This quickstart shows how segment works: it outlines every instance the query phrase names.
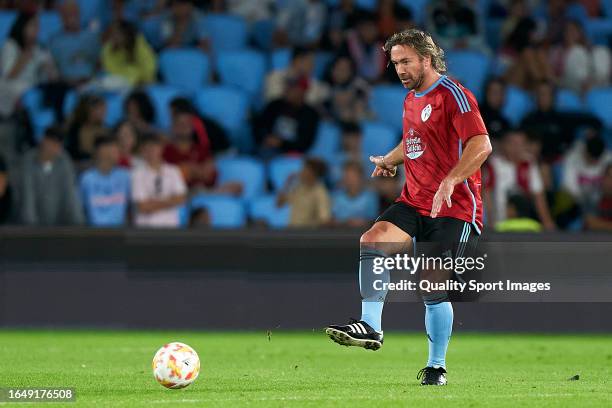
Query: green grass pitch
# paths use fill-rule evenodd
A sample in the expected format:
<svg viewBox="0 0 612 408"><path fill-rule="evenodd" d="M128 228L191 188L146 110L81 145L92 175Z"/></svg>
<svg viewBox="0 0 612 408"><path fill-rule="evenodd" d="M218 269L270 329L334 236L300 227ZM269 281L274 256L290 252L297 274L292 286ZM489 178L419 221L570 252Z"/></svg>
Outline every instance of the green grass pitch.
<svg viewBox="0 0 612 408"><path fill-rule="evenodd" d="M355 406L372 407L423 406L498 407L565 407L612 406L612 335L518 335L459 333L453 334L448 355L449 385L445 387L420 387L414 376L425 363L427 344L424 334L388 332L382 349L376 352L343 347L333 343L321 332L253 332L24 331L2 330L0 334L0 387L70 386L76 389L77 403L54 404L47 406L90 407L158 407L173 406L214 407L257 406L274 407L297 406ZM192 386L181 390L168 390L155 383L151 373L151 360L157 349L167 341L182 341L195 348L203 362L200 377ZM35 405L28 403L11 404L22 407ZM577 373L581 377L576 381L568 380Z"/></svg>

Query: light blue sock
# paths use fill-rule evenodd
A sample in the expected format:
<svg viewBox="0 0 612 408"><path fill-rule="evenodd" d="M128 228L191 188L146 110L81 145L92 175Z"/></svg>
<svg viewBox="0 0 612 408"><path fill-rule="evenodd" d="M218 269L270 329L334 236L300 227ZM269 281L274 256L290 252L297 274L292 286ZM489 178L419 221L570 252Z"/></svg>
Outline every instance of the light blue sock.
<svg viewBox="0 0 612 408"><path fill-rule="evenodd" d="M434 304L425 304L426 311L425 314L425 324L429 345L429 355L427 365L429 367L439 367L446 368L445 360L448 344L452 333L453 317L453 310L451 302L445 301Z"/></svg>
<svg viewBox="0 0 612 408"><path fill-rule="evenodd" d="M382 313L387 290L374 290L374 281L379 280L383 283L389 283L390 279L389 272L386 268L381 268L380 273L374 273L375 261L376 258L386 258L386 253L372 248L361 248L360 253L360 265L359 269L360 289L362 300L362 313L361 320L365 322L378 332L382 332Z"/></svg>

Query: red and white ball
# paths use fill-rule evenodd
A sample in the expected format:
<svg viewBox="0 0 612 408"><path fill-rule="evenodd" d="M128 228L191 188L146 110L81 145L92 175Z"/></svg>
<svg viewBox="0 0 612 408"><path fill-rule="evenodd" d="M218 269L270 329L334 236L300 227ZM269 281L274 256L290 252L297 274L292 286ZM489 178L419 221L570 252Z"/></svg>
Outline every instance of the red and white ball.
<svg viewBox="0 0 612 408"><path fill-rule="evenodd" d="M200 360L195 350L186 344L178 342L175 342L166 344L158 350L153 359L152 366L155 379L164 387L174 389L182 388L186 387L195 381L199 374L200 368Z"/></svg>

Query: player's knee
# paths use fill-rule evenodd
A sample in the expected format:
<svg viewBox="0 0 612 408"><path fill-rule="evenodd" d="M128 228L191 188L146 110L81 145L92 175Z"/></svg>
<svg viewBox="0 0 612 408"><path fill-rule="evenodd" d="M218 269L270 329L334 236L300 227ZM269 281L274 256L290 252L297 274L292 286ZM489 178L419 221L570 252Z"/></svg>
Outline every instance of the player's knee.
<svg viewBox="0 0 612 408"><path fill-rule="evenodd" d="M369 245L374 245L383 241L383 232L379 229L375 227L371 228L361 235L360 242L360 244Z"/></svg>

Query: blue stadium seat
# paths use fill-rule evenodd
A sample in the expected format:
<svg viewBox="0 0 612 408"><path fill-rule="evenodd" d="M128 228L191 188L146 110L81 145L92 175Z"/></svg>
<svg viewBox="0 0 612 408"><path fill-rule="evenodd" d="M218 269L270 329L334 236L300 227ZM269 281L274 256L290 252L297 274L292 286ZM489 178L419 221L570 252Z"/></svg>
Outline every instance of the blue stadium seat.
<svg viewBox="0 0 612 408"><path fill-rule="evenodd" d="M159 69L161 76L166 84L173 86L191 94L194 93L208 82L210 74L210 65L208 56L197 48L183 48L181 49L167 49L162 51L159 56Z"/></svg>
<svg viewBox="0 0 612 408"><path fill-rule="evenodd" d="M309 156L317 157L329 162L331 162L337 154L341 146L341 131L338 126L331 122L324 121L326 122L320 122L315 138L314 142L309 151Z"/></svg>
<svg viewBox="0 0 612 408"><path fill-rule="evenodd" d="M50 126L56 124L55 112L51 109L43 109L37 111L35 115L31 117L33 128L35 142L39 142L41 140L45 130Z"/></svg>
<svg viewBox="0 0 612 408"><path fill-rule="evenodd" d="M290 49L286 48L277 49L271 52L271 60L270 64L271 66L271 70L278 70L287 68L290 64L291 58L292 53Z"/></svg>
<svg viewBox="0 0 612 408"><path fill-rule="evenodd" d="M238 51L220 51L217 56L216 61L216 71L220 78L222 84L234 86L244 90L253 98L259 97L266 72L266 60L263 54L253 49L245 49Z"/></svg>
<svg viewBox="0 0 612 408"><path fill-rule="evenodd" d="M363 160L371 172L373 170L373 166L369 160L369 155L381 155L385 154L396 146L400 140L399 135L395 129L383 123L375 122L365 122L362 126L362 150Z"/></svg>
<svg viewBox="0 0 612 408"><path fill-rule="evenodd" d="M104 96L107 106L107 110L105 120L105 124L110 127L112 127L118 124L124 116L124 105L125 95L120 93L109 93Z"/></svg>
<svg viewBox="0 0 612 408"><path fill-rule="evenodd" d="M399 0L399 2L402 6L411 10L413 16L413 20L419 25L423 24L425 20L425 15L427 8L427 4L428 0Z"/></svg>
<svg viewBox="0 0 612 408"><path fill-rule="evenodd" d="M391 126L398 131L402 131L402 116L404 99L408 91L400 86L379 85L373 88L370 98L370 107L377 117L377 120Z"/></svg>
<svg viewBox="0 0 612 408"><path fill-rule="evenodd" d="M609 18L612 18L612 0L600 0L600 7L603 12L604 15Z"/></svg>
<svg viewBox="0 0 612 408"><path fill-rule="evenodd" d="M315 59L314 76L319 79L323 78L324 75L332 62L334 58L333 54L329 52L317 52L315 55Z"/></svg>
<svg viewBox="0 0 612 408"><path fill-rule="evenodd" d="M21 102L27 111L32 122L34 138L38 143L41 139L46 128L52 125L56 122L55 114L53 110L44 107L42 99L43 97L41 90L37 87L32 87L21 96Z"/></svg>
<svg viewBox="0 0 612 408"><path fill-rule="evenodd" d="M248 38L246 22L242 18L235 15L216 13L211 13L206 15L201 23L203 27L202 30L208 34L211 44L213 53L216 53L223 50L238 50L246 47Z"/></svg>
<svg viewBox="0 0 612 408"><path fill-rule="evenodd" d="M287 48L275 49L271 54L271 70L285 69L291 64L292 51ZM323 77L334 58L334 54L327 52L316 52L315 57L314 76L320 79Z"/></svg>
<svg viewBox="0 0 612 408"><path fill-rule="evenodd" d="M612 128L612 87L605 88L597 88L590 91L586 97L586 105L590 111L602 121L607 128Z"/></svg>
<svg viewBox="0 0 612 408"><path fill-rule="evenodd" d="M568 89L560 89L556 92L555 105L556 109L560 111L573 112L579 112L583 110L583 105L581 100L579 96L572 91Z"/></svg>
<svg viewBox="0 0 612 408"><path fill-rule="evenodd" d="M534 102L528 93L514 86L508 85L506 92L506 100L503 108L502 109L502 114L510 121L512 125L517 126L526 114L530 112L534 107Z"/></svg>
<svg viewBox="0 0 612 408"><path fill-rule="evenodd" d="M184 96L183 92L180 89L166 85L151 85L146 88L146 92L150 99L154 107L156 115L155 122L156 126L162 129L169 129L171 124L171 119L169 105L170 101L175 98L180 96Z"/></svg>
<svg viewBox="0 0 612 408"><path fill-rule="evenodd" d="M586 21L584 27L586 33L591 42L597 45L609 46L612 35L612 18L593 18Z"/></svg>
<svg viewBox="0 0 612 408"><path fill-rule="evenodd" d="M197 93L195 99L195 104L197 108L203 115L214 119L228 131L230 137L234 142L239 144L245 141L240 138L245 135L246 121L249 104L248 98L244 91L232 87L222 86L212 86L201 89Z"/></svg>
<svg viewBox="0 0 612 408"><path fill-rule="evenodd" d="M355 0L355 5L359 8L371 11L375 11L376 7L377 7L378 1L376 0Z"/></svg>
<svg viewBox="0 0 612 408"><path fill-rule="evenodd" d="M190 204L191 210L199 208L204 208L208 211L212 228L240 228L246 225L247 219L245 209L241 200L229 196L198 194L192 198Z"/></svg>
<svg viewBox="0 0 612 408"><path fill-rule="evenodd" d="M217 160L218 182L222 184L226 182L235 181L241 182L243 187L242 198L251 199L264 193L266 181L265 176L265 168L262 162L252 157L244 156L242 157L227 157Z"/></svg>
<svg viewBox="0 0 612 408"><path fill-rule="evenodd" d="M269 226L273 228L284 228L288 226L290 217L290 207L287 205L280 207L276 207L276 196L272 194L261 196L251 201L249 208L249 215L252 220L257 221L264 221Z"/></svg>
<svg viewBox="0 0 612 408"><path fill-rule="evenodd" d="M107 6L103 0L78 0L80 10L81 18L81 22L84 27L86 26L95 19L101 17L109 7L102 7Z"/></svg>
<svg viewBox="0 0 612 408"><path fill-rule="evenodd" d="M261 20L254 22L251 28L251 33L252 39L255 45L259 48L266 51L270 50L273 46L273 36L276 29L275 21L271 19L266 20Z"/></svg>
<svg viewBox="0 0 612 408"><path fill-rule="evenodd" d="M289 177L300 172L303 165L303 158L295 156L282 156L271 160L268 164L268 176L274 191L277 191L284 187L286 182Z"/></svg>
<svg viewBox="0 0 612 408"><path fill-rule="evenodd" d="M38 39L40 43L46 45L53 36L61 31L62 31L62 23L61 18L58 12L54 11L45 11L40 13L39 18L39 30Z"/></svg>
<svg viewBox="0 0 612 408"><path fill-rule="evenodd" d="M490 65L490 61L488 57L481 53L473 51L453 51L451 50L446 53L446 58L450 75L456 79L473 93L478 100L480 100L485 81L489 73Z"/></svg>
<svg viewBox="0 0 612 408"><path fill-rule="evenodd" d="M8 36L15 20L18 14L14 11L2 10L0 13L0 46L2 46L5 40Z"/></svg>
<svg viewBox="0 0 612 408"><path fill-rule="evenodd" d="M21 103L26 109L30 115L30 117L34 115L36 111L42 109L42 96L43 98L42 91L37 87L32 87L25 92L21 97Z"/></svg>
<svg viewBox="0 0 612 408"><path fill-rule="evenodd" d="M158 49L162 47L161 27L162 25L162 17L158 15L147 17L138 21L139 28L142 33L148 42L153 48Z"/></svg>

